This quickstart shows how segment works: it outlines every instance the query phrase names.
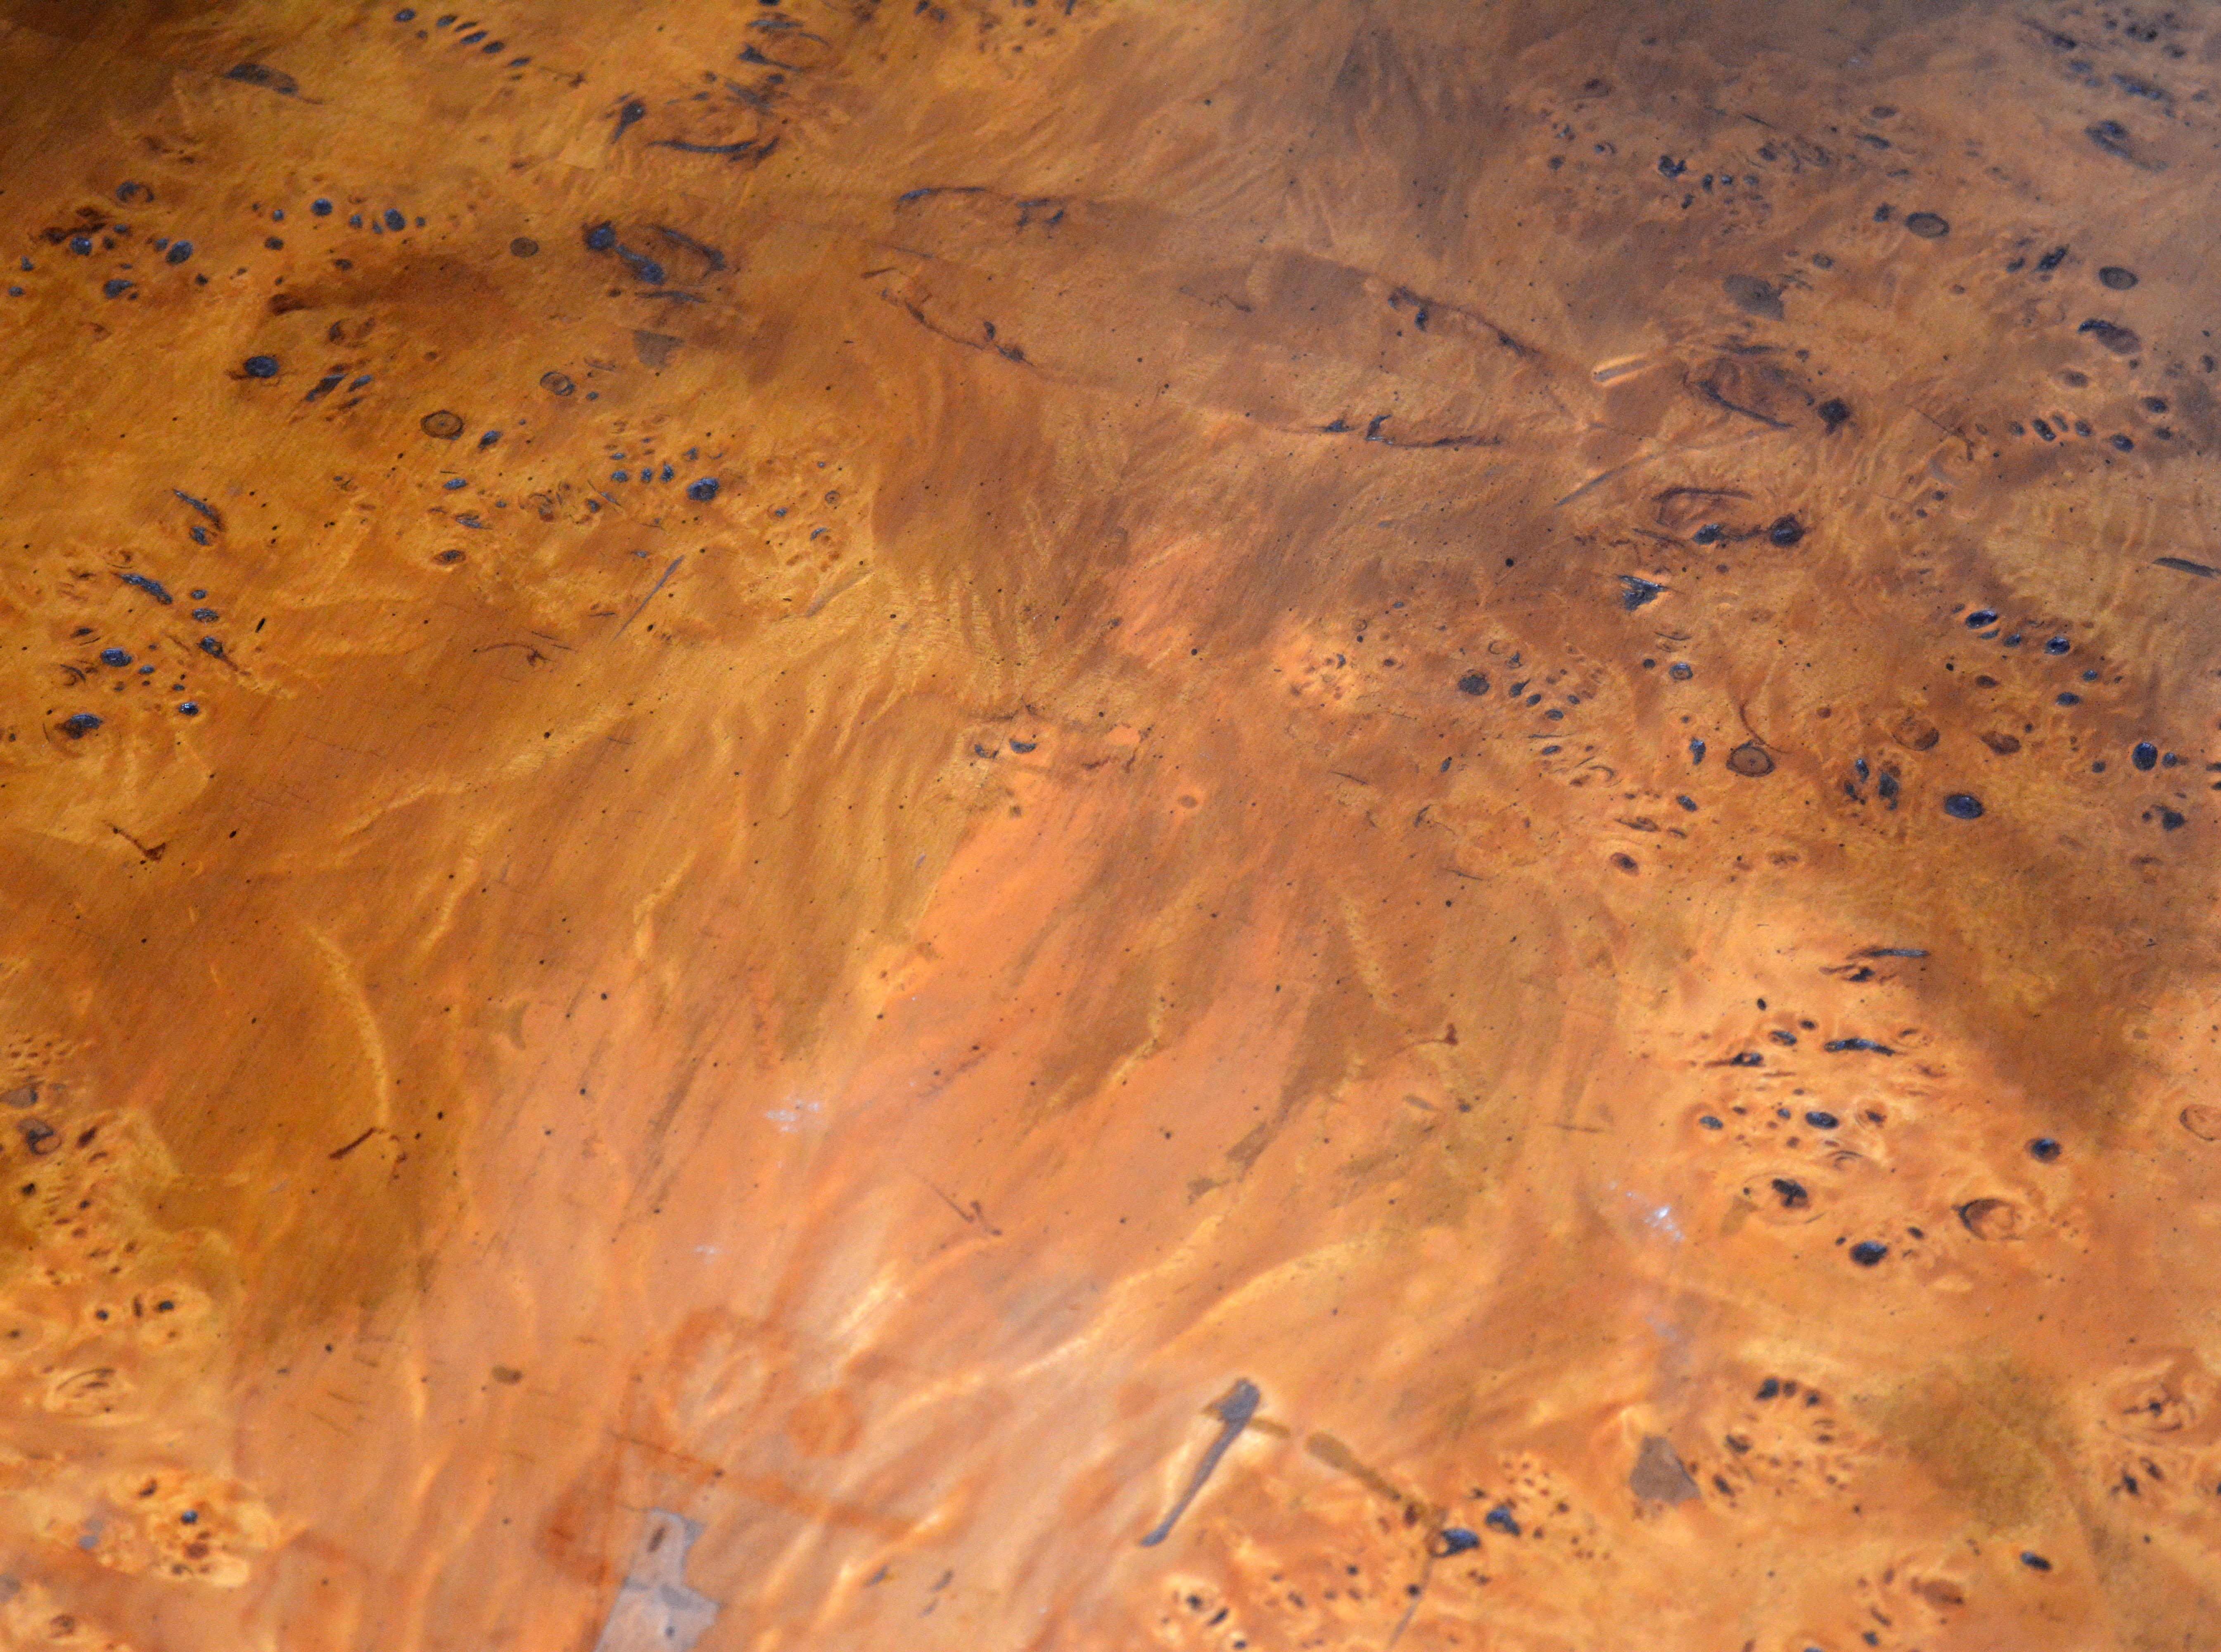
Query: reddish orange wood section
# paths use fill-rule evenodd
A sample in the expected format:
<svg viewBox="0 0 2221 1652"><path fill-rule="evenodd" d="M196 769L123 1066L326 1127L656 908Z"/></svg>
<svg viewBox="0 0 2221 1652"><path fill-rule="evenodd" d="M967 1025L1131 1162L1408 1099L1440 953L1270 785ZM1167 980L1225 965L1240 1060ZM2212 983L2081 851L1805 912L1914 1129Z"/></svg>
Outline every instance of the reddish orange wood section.
<svg viewBox="0 0 2221 1652"><path fill-rule="evenodd" d="M1017 1649L2083 1652L2221 1646L2221 1135L2214 903L2221 711L2213 214L2221 25L2209 11L1992 3L715 3L429 5L0 3L3 948L0 948L0 1637L8 1646L412 1652Z"/></svg>

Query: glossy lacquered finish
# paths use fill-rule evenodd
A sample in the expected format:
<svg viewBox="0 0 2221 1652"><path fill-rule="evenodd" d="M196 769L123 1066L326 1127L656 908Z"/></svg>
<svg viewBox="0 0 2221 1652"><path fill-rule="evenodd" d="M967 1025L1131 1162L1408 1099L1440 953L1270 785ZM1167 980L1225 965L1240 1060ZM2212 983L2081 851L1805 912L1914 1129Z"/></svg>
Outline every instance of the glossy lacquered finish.
<svg viewBox="0 0 2221 1652"><path fill-rule="evenodd" d="M4 738L0 738L7 1263L0 1284L0 1641L156 1649L1660 1649L1661 1652L2194 1649L2220 1643L2216 843L2215 22L2205 14L1994 4L829 3L408 7L0 3Z"/></svg>

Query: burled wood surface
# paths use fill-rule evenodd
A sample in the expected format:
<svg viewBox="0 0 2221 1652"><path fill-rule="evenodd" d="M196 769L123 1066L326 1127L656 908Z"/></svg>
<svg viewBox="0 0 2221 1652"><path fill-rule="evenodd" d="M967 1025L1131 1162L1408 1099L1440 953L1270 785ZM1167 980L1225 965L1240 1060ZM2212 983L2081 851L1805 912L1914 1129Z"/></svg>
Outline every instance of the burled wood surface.
<svg viewBox="0 0 2221 1652"><path fill-rule="evenodd" d="M1031 3L396 6L0 3L0 278L5 1261L0 1287L0 1630L12 1645L131 1649L1058 1649L2004 1652L2221 1646L2221 1095L2216 1095L2216 157L2221 14L2047 4Z"/></svg>

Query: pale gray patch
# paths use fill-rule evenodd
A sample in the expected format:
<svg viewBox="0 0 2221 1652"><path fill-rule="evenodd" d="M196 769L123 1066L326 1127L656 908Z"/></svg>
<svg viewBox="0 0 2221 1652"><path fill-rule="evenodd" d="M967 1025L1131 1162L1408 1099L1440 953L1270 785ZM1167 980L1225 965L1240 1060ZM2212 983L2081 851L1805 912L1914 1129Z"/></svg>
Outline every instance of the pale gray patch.
<svg viewBox="0 0 2221 1652"><path fill-rule="evenodd" d="M686 1555L704 1528L698 1523L660 1509L651 1510L629 1574L617 1594L594 1652L688 1652L716 1618L720 1605L690 1587L683 1580Z"/></svg>

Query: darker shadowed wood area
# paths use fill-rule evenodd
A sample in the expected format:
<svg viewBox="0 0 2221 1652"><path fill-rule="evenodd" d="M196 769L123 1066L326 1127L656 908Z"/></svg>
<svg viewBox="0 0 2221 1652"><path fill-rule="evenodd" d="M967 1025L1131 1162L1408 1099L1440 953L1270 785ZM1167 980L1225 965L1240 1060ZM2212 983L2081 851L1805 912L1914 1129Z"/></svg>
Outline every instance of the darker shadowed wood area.
<svg viewBox="0 0 2221 1652"><path fill-rule="evenodd" d="M694 0L624 7L0 0L0 1645L134 1652L2199 1652L2221 1644L2221 958L2213 917L2221 738L2215 227L2221 10L2067 4L1384 0Z"/></svg>

